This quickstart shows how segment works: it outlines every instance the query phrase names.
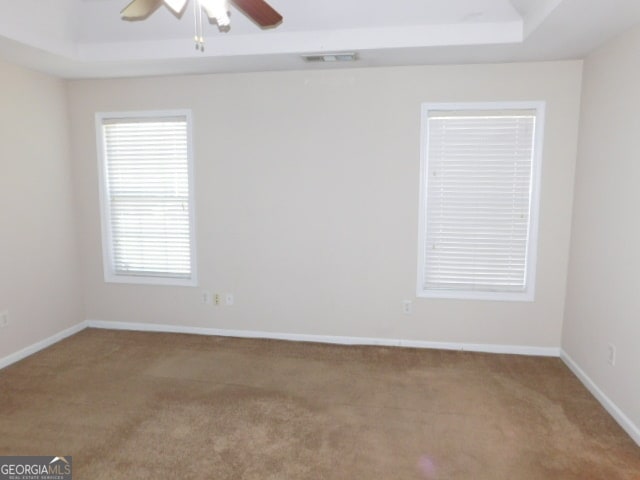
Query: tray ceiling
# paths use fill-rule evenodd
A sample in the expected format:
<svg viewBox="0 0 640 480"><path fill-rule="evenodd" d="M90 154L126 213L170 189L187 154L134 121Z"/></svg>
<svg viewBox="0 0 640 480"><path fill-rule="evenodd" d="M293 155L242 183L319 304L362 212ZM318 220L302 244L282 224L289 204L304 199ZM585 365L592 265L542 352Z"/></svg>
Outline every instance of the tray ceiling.
<svg viewBox="0 0 640 480"><path fill-rule="evenodd" d="M295 0L268 0L284 17L283 23L275 29L261 30L236 9L231 9L231 29L221 33L215 24L205 24L205 52L195 50L193 11L188 7L180 19L163 6L144 21L128 22L120 20L119 12L129 2L122 0L0 0L0 55L11 61L68 78L319 68L454 63L501 62L581 58L607 39L640 21L640 3L635 0L425 0L325 0L318 2ZM359 53L356 63L309 63L300 58L302 54L353 51Z"/></svg>

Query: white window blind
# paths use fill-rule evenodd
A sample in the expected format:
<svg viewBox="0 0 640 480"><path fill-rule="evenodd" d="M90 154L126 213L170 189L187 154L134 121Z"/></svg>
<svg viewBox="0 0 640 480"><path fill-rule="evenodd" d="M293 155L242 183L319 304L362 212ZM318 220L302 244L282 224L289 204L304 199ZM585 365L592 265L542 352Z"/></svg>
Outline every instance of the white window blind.
<svg viewBox="0 0 640 480"><path fill-rule="evenodd" d="M106 243L105 270L112 281L123 279L175 279L169 282L153 281L144 283L179 283L193 280L193 255L192 198L190 184L190 166L189 127L187 115L125 116L119 117L101 117L100 122L103 153L103 223Z"/></svg>
<svg viewBox="0 0 640 480"><path fill-rule="evenodd" d="M514 299L532 289L531 263L532 233L535 229L534 194L534 182L536 171L536 132L538 115L536 109L513 110L500 108L495 110L429 110L423 118L426 122L425 163L423 183L424 210L422 244L422 260L419 290L440 296L449 291L455 297L478 298L492 298L491 294L517 294Z"/></svg>

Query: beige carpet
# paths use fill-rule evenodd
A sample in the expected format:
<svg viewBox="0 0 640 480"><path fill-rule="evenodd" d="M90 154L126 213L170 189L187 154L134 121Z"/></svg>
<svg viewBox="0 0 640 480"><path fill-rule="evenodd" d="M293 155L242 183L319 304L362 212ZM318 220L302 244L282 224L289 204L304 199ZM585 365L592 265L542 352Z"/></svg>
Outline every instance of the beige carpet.
<svg viewBox="0 0 640 480"><path fill-rule="evenodd" d="M0 455L73 455L74 479L352 479L567 479L640 479L640 449L612 420L559 359L373 347L354 347L182 335L87 330L0 372Z"/></svg>

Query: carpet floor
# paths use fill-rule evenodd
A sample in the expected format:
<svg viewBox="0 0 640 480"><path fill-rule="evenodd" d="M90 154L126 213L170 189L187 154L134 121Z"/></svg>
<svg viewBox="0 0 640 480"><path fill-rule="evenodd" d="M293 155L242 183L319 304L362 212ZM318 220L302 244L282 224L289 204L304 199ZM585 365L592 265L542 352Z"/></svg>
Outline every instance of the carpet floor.
<svg viewBox="0 0 640 480"><path fill-rule="evenodd" d="M366 479L587 480L640 479L640 450L558 358L547 358L378 347L360 347L154 333L123 332L89 329L0 371L0 455L73 455L74 480L163 479Z"/></svg>

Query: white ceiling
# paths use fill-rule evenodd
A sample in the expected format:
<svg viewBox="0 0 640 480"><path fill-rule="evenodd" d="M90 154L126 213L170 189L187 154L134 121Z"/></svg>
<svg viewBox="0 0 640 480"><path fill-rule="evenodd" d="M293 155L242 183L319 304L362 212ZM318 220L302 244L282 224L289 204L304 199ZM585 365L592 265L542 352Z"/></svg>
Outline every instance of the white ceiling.
<svg viewBox="0 0 640 480"><path fill-rule="evenodd" d="M11 61L67 78L106 77L167 74L398 65L526 61L581 58L611 37L640 22L640 0L315 0L267 0L285 19L276 29L262 30L232 6L230 32L219 32L215 24L205 24L205 52L196 51L193 40L194 26L192 9L188 7L180 19L163 6L146 20L134 22L121 21L119 13L129 0L0 0L0 56ZM300 54L356 50L359 60L355 63L304 63Z"/></svg>

